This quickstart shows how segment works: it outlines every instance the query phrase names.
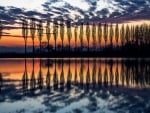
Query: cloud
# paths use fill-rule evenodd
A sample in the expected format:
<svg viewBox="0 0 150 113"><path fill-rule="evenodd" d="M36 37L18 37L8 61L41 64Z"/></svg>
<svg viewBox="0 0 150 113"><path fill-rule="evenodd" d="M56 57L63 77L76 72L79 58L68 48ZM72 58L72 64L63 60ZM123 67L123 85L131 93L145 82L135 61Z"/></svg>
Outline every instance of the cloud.
<svg viewBox="0 0 150 113"><path fill-rule="evenodd" d="M150 19L150 1L148 0L129 0L131 1L123 0L37 0L26 0L22 1L18 0L13 0L13 4L11 0L8 1L0 0L1 5L0 6L0 18L1 18L6 21L11 23L15 23L19 18L24 16L29 17L40 18L44 20L53 19L69 19L75 21L73 22L100 21L112 21L110 22L120 19L119 22L126 21L136 19Z"/></svg>

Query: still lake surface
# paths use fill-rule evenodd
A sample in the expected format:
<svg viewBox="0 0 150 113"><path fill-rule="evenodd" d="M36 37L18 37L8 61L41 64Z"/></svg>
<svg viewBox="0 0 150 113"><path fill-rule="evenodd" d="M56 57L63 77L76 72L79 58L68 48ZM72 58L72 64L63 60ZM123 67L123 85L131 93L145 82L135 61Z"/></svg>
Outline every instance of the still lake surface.
<svg viewBox="0 0 150 113"><path fill-rule="evenodd" d="M137 59L107 58L78 58L48 59L44 58L42 59L38 58L34 59L30 58L28 59L0 59L0 113L150 113L150 59Z"/></svg>

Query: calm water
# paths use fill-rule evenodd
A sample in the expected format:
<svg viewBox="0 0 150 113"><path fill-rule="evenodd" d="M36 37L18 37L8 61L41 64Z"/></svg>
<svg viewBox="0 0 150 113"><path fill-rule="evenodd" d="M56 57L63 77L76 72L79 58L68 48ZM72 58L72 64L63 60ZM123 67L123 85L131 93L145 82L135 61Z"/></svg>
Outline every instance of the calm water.
<svg viewBox="0 0 150 113"><path fill-rule="evenodd" d="M150 113L150 59L144 59L146 60L138 59L112 59L106 58L99 59L89 58L82 59L78 58L70 59L1 59L0 62L0 113L65 113Z"/></svg>

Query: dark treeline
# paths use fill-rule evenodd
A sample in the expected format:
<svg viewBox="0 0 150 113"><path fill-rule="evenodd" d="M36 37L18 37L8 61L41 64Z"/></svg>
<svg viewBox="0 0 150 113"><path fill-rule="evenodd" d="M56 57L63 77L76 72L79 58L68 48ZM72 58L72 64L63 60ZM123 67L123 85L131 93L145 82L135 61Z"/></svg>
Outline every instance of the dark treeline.
<svg viewBox="0 0 150 113"><path fill-rule="evenodd" d="M25 52L26 54L26 50L27 40L29 36L32 38L33 44L33 54L36 52L36 54L43 55L43 53L47 54L48 55L53 52L54 54L62 52L67 54L68 56L70 51L71 52L75 54L80 53L87 53L85 56L90 54L92 52L96 54L97 56L102 55L106 56L111 54L115 56L119 55L126 56L131 56L133 53L133 56L137 56L142 54L146 56L147 55L148 56L147 50L148 52L150 48L150 25L146 24L136 25L130 25L126 24L119 25L117 22L116 24L110 23L88 23L90 22L85 23L75 24L68 20L67 21L62 19L63 20L58 21L54 20L55 21L48 21L46 22L41 20L37 20L33 18L31 18L29 22L29 19L26 18L22 20L22 34L24 39L25 45ZM34 49L34 41L36 36L38 36L39 42L39 48L36 48L36 51ZM42 41L43 37L46 33L47 41L42 43ZM0 36L2 36L2 25L0 21ZM68 44L64 44L64 39L66 35L67 41L68 39ZM51 38L55 39L54 40L54 44L51 43ZM57 40L61 40L61 44L57 44Z"/></svg>
<svg viewBox="0 0 150 113"><path fill-rule="evenodd" d="M122 24L120 27L118 23L115 24L111 23L92 23L86 22L88 23L75 24L68 20L67 21L63 20L59 21L54 20L51 24L53 24L53 27L51 27L50 22L46 21L46 30L43 26L44 22L41 21L35 22L34 18L33 20L32 18L30 23L28 23L30 29L33 42L34 47L34 43L35 32L37 28L40 45L40 50L41 52L41 43L44 31L44 28L46 31L47 43L48 44L42 46L44 48L42 52L49 53L54 52L52 53L61 52L65 53L70 52L77 54L76 53L80 52L84 53L84 52L88 53L85 56L92 52L96 53L99 57L99 54L103 55L112 54L122 54L127 56L131 54L135 55L136 57L136 54L142 54L147 53L148 50L149 52L150 40L150 25L146 24L138 25L130 25L132 26ZM27 27L23 20L23 28L22 26L23 31L26 31L26 33L23 33L24 38L26 39L27 31ZM50 40L52 33L55 42L54 47L50 44ZM64 45L65 32L66 34L69 45ZM58 37L61 41L61 45L57 43ZM79 40L80 44L76 42ZM59 38L58 36L60 32L60 36ZM33 46L33 54L34 52L34 48ZM70 45L72 44L73 41L74 45Z"/></svg>

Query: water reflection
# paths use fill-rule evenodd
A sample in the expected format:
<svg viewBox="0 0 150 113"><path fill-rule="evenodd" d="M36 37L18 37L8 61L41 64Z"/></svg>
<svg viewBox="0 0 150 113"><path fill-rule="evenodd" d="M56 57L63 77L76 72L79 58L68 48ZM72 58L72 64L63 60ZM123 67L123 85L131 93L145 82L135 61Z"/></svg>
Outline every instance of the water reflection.
<svg viewBox="0 0 150 113"><path fill-rule="evenodd" d="M150 100L149 96L147 96L150 92L150 60L124 59L96 59L90 58L82 59L84 58L64 59L24 59L16 60L12 59L1 61L0 66L0 105L3 105L3 103L10 103L6 101L9 99L14 102L20 101L24 101L23 98L26 97L30 99L36 97L42 100L40 104L42 104L45 106L51 106L51 109L45 108L50 112L54 112L58 111L63 112L60 108L64 109L64 107L70 104L80 103L81 104L86 103L84 109L88 109L90 113L91 112L99 110L105 105L106 111L111 111L118 112L132 110L133 108L137 111L148 110L148 107L150 107ZM79 109L70 108L79 111L83 109L81 106L77 108ZM1 65L3 63L8 68L3 69ZM14 71L8 69L13 65L14 65L13 70ZM56 102L63 103L59 105L55 104ZM41 96L47 94L49 94L43 98ZM18 65L16 68L15 66L16 61ZM67 106L65 110L68 110ZM141 109L137 109L139 106ZM21 71L22 74L20 74L20 69ZM7 65L8 62L10 65ZM22 75L21 79L20 75ZM139 105L142 104L142 106Z"/></svg>

